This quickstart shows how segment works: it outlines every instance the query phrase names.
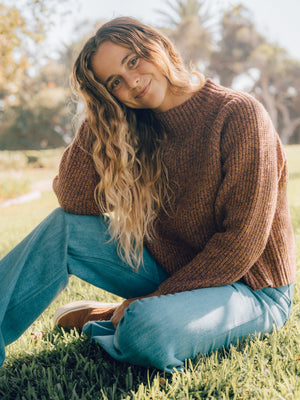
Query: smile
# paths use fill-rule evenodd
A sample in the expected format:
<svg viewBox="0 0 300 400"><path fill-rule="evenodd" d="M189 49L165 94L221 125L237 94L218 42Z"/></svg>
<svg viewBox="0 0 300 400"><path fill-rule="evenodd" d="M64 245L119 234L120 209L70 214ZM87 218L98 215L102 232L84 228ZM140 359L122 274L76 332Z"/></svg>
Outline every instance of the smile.
<svg viewBox="0 0 300 400"><path fill-rule="evenodd" d="M137 98L139 99L140 98L144 97L147 93L150 87L151 81L151 79L148 84L143 88L141 92L140 91L136 97Z"/></svg>

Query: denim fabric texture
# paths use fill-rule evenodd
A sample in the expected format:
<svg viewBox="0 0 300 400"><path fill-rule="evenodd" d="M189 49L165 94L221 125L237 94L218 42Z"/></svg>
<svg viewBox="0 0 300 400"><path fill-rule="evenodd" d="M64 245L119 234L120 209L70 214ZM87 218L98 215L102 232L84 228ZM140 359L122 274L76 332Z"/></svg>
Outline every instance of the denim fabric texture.
<svg viewBox="0 0 300 400"><path fill-rule="evenodd" d="M228 286L206 288L134 301L127 309L116 330L110 321L95 321L87 323L84 327L84 332L88 334L104 348L114 359L144 366L153 366L169 372L183 367L185 359L195 357L198 353L207 354L217 349L230 346L249 334L271 332L275 326L279 328L284 325L289 315L292 301L293 284L278 288L266 288L256 291L240 282ZM137 297L153 293L168 276L145 248L143 260L144 264L137 272L119 258L115 245L109 238L107 231L107 225L103 217L68 214L59 207L36 227L31 233L0 261L0 271L2 278L0 284L0 365L5 361L5 346L17 339L47 307L51 302L67 285L69 275L74 275L100 288L126 298Z"/></svg>

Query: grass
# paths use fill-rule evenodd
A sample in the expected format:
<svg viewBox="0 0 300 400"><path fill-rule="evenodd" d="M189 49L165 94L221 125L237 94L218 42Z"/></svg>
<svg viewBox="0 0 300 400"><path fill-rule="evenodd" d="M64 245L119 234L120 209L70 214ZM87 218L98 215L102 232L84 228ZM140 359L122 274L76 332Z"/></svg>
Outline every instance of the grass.
<svg viewBox="0 0 300 400"><path fill-rule="evenodd" d="M15 177L11 177L8 179L5 177L0 177L0 201L12 198L22 194L27 193L30 191L30 184L31 182L27 179L25 179L19 175L19 176Z"/></svg>
<svg viewBox="0 0 300 400"><path fill-rule="evenodd" d="M153 369L148 369L117 362L108 355L95 343L90 343L89 339L75 330L68 332L53 326L51 319L56 308L69 301L84 299L93 299L103 301L118 301L118 298L72 277L68 286L61 294L20 339L7 348L7 359L0 371L0 398L4 400L79 400L101 399L108 400L205 399L229 399L244 400L248 399L295 400L300 398L300 283L298 274L296 283L292 313L287 325L282 329L264 337L257 336L229 349L190 361L187 361L185 371L169 374ZM4 255L28 233L39 222L57 206L56 199L52 192L44 192L41 199L21 205L15 205L4 209L0 216L0 256ZM288 192L297 248L297 267L300 271L300 146L291 146L286 148L290 167L290 178ZM38 179L55 174L55 169L48 168L47 172L32 173L33 179Z"/></svg>

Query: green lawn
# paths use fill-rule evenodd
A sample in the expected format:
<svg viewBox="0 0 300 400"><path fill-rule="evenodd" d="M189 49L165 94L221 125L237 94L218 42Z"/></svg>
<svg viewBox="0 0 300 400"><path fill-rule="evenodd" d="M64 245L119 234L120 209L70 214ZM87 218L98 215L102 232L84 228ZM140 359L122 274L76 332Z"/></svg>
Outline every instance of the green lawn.
<svg viewBox="0 0 300 400"><path fill-rule="evenodd" d="M185 371L169 374L153 369L147 369L117 362L110 357L95 343L90 343L88 338L73 331L67 333L53 326L52 317L56 308L67 302L83 299L93 299L103 301L114 301L118 298L72 277L69 286L63 292L19 340L7 348L7 359L0 371L0 399L23 400L52 400L145 399L235 399L244 400L248 399L293 400L300 399L300 283L298 274L295 288L294 305L290 319L284 328L265 337L257 337L225 351L217 352L205 357L200 356L195 360L187 362ZM52 192L43 192L42 198L26 204L0 208L0 258L4 255L28 233L39 222L57 206L56 199ZM288 146L287 151L290 167L289 196L291 212L297 247L297 266L300 271L300 146ZM49 169L45 172L31 172L35 179L43 179L55 174L55 169ZM25 176L29 176L31 171L26 171Z"/></svg>

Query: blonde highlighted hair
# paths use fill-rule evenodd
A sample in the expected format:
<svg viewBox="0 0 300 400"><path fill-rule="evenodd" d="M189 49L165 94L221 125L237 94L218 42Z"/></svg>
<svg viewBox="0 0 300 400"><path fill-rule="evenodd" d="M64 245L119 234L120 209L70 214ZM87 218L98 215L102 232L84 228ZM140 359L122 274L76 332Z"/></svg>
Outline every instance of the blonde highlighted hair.
<svg viewBox="0 0 300 400"><path fill-rule="evenodd" d="M162 147L165 140L165 133L152 111L143 109L130 109L119 102L94 75L91 64L92 58L101 44L108 41L131 49L140 57L156 65L168 80L171 90L175 93L184 93L190 90L192 85L189 73L186 70L180 57L169 40L158 31L132 18L121 17L104 24L86 43L75 61L73 69L73 84L75 91L81 95L85 104L85 115L93 141L92 154L95 167L101 179L95 190L95 198L101 213L109 215L109 228L112 239L117 241L119 254L127 263L136 268L141 264L144 239L151 240L155 234L154 223L160 209L166 207L171 198L167 172L162 160Z"/></svg>

